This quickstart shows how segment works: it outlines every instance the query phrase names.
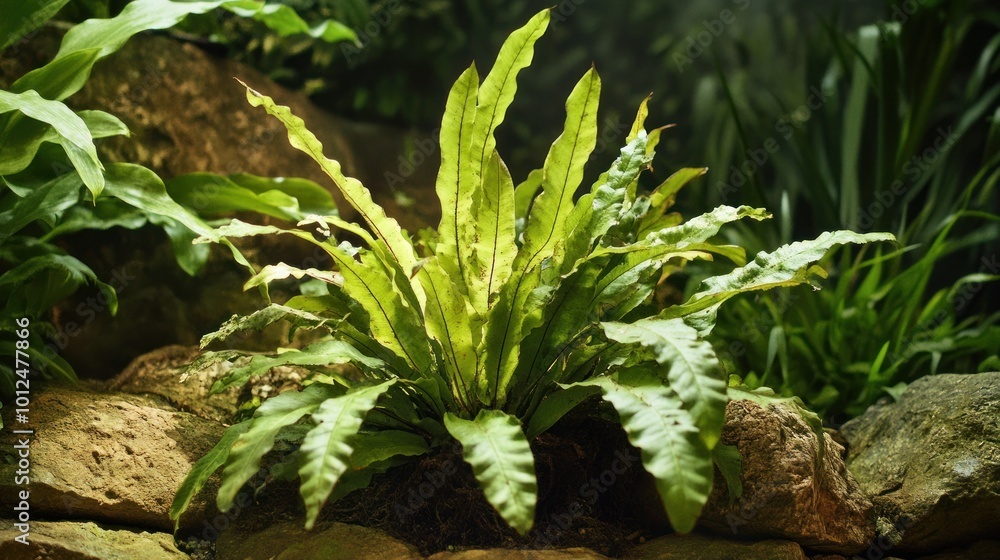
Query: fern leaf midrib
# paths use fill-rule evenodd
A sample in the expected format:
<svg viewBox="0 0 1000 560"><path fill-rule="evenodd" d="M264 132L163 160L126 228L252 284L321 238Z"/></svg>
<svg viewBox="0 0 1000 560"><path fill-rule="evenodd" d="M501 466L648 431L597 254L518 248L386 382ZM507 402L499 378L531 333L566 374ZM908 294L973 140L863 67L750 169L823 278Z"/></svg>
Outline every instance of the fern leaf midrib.
<svg viewBox="0 0 1000 560"><path fill-rule="evenodd" d="M394 337L400 343L400 347L415 370L419 372L416 360L413 357L397 331L380 298L351 266L342 266L347 263L344 258L339 255L334 251L326 251L341 265L341 271L342 275L345 270L350 272L370 295L378 307ZM357 264L353 259L352 263Z"/></svg>
<svg viewBox="0 0 1000 560"><path fill-rule="evenodd" d="M463 397L459 399L463 407L467 409L470 407L468 399L469 395L469 390L462 373L460 364L458 362L457 353L451 333L451 326L447 320L443 320L442 324L445 331L446 344L448 345L448 356L454 365L457 379L462 385L462 391ZM438 310L442 317L446 317L446 311L442 305L438 290L432 276L425 269L421 269L427 279L432 292L434 302Z"/></svg>
<svg viewBox="0 0 1000 560"><path fill-rule="evenodd" d="M527 261L518 275L518 283L511 300L515 301L520 291L527 272L533 268L535 259L548 247L554 235L558 219L554 219L546 240ZM512 306L512 312L506 315L504 333L498 355L503 356L507 347L513 310ZM564 191L569 180L569 175L572 170L571 166L567 166L566 174L564 176L562 187L554 216L558 218L565 198ZM580 136L584 133L581 126L574 137L569 159L570 163L578 148ZM500 371L499 366L495 374L496 378L493 402L495 403L499 393ZM583 105L585 108L595 87L593 78L588 87L587 96ZM581 120L587 115L584 111L581 115Z"/></svg>
<svg viewBox="0 0 1000 560"><path fill-rule="evenodd" d="M459 278L465 278L465 265L464 260L461 255L462 242L459 224L459 206L461 198L461 192L462 164L464 151L464 146L460 144L456 157L456 175L454 205L453 218L454 223L453 227L456 247L455 247L458 264ZM461 144L466 124L466 120L465 111L463 111L459 127L458 134L459 141ZM473 91L473 87L467 87L463 107L467 105L469 98ZM475 118L475 113L473 110L473 118Z"/></svg>

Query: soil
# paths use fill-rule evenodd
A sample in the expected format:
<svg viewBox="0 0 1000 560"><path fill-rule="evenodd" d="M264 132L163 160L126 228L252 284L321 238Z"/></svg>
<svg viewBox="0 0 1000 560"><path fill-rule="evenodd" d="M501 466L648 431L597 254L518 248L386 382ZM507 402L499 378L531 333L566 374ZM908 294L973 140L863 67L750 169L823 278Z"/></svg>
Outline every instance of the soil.
<svg viewBox="0 0 1000 560"><path fill-rule="evenodd" d="M622 555L629 547L655 535L639 529L633 493L626 491L638 484L643 473L638 451L629 444L621 427L609 421L583 417L574 421L563 422L532 442L539 488L535 527L526 537L516 533L500 518L476 484L471 468L462 460L460 447L445 448L375 477L369 487L347 495L324 509L320 520L350 523L378 529L416 546L425 556L445 550L472 548L516 548L585 547L614 558ZM282 520L302 520L303 513L296 483L267 485L256 501L237 522L241 531L256 532Z"/></svg>

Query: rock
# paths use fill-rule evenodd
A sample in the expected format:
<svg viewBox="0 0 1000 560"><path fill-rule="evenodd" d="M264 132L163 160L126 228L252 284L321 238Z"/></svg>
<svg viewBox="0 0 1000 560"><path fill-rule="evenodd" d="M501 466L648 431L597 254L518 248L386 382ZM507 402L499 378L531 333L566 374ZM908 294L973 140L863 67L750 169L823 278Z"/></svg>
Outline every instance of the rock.
<svg viewBox="0 0 1000 560"><path fill-rule="evenodd" d="M32 521L30 525L29 545L27 546L13 540L19 533L11 527L11 520L4 520L0 532L0 557L12 559L66 560L188 560L189 556L175 548L173 536L166 533L152 533L102 527L92 522L58 522Z"/></svg>
<svg viewBox="0 0 1000 560"><path fill-rule="evenodd" d="M300 521L279 523L261 531L246 535L235 529L224 530L217 541L216 550L217 560L421 560L422 556L417 551L415 547L397 540L378 530L339 523L320 523L311 531L305 531Z"/></svg>
<svg viewBox="0 0 1000 560"><path fill-rule="evenodd" d="M851 555L865 549L874 536L874 527L871 521L871 504L845 466L841 447L826 434L823 462L817 473L816 458L818 447L816 435L799 414L790 409L778 406L763 407L746 399L728 402L721 443L736 446L742 457L742 497L730 505L725 480L717 473L713 492L699 522L700 526L718 534L750 538L780 538L794 541L811 550Z"/></svg>
<svg viewBox="0 0 1000 560"><path fill-rule="evenodd" d="M154 394L166 400L174 407L207 419L223 423L229 422L239 407L239 388L231 388L224 393L213 395L209 393L216 376L223 372L219 367L192 375L182 382L183 369L201 354L197 346L172 345L155 350L138 357L118 376L108 384L108 390L137 394Z"/></svg>
<svg viewBox="0 0 1000 560"><path fill-rule="evenodd" d="M873 499L883 534L895 543L893 551L903 555L927 554L1000 535L1000 372L971 375L942 374L922 378L912 383L896 403L873 406L861 416L844 425L841 431L849 443L848 465L862 487Z"/></svg>
<svg viewBox="0 0 1000 560"><path fill-rule="evenodd" d="M948 551L930 556L921 557L921 560L976 560L995 559L1000 558L1000 541L992 540L990 541L981 541L967 548Z"/></svg>
<svg viewBox="0 0 1000 560"><path fill-rule="evenodd" d="M794 542L779 540L764 540L757 542L742 542L695 534L688 535L671 535L651 540L634 548L623 557L627 560L806 560L806 556L800 546Z"/></svg>
<svg viewBox="0 0 1000 560"><path fill-rule="evenodd" d="M505 549L471 550L456 552L443 552L432 555L426 560L609 560L607 557L585 548L571 548L558 550L517 550Z"/></svg>
<svg viewBox="0 0 1000 560"><path fill-rule="evenodd" d="M32 516L45 519L85 519L172 532L174 525L167 515L176 491L194 463L217 443L224 429L220 424L168 408L149 398L136 395L94 393L51 386L36 395L31 402L29 427L35 432L30 443L30 500ZM0 498L8 504L23 486L13 485L17 461L13 453L14 435L6 430L0 437ZM182 520L182 529L195 527L214 512L214 501L195 499ZM4 424L13 426L12 409L4 407Z"/></svg>

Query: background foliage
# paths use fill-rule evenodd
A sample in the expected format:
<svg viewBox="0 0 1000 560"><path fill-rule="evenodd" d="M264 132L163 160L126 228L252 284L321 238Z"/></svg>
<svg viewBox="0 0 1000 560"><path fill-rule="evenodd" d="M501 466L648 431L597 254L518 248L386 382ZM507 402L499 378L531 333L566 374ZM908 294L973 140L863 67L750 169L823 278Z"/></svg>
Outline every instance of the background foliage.
<svg viewBox="0 0 1000 560"><path fill-rule="evenodd" d="M680 203L682 212L700 212L722 202L766 206L776 219L752 231L737 226L725 240L755 251L831 229L893 232L905 245L904 251L846 249L834 256L827 290L815 293L803 289L740 300L721 316L716 338L730 372L804 397L812 406L839 418L856 413L900 384L934 371L971 371L996 368L998 290L992 283L998 245L996 183L997 32L1000 16L987 0L928 0L920 2L817 2L721 0L693 3L640 0L623 9L613 0L559 1L553 12L553 23L538 60L548 71L526 76L506 126L497 131L499 143L509 146L507 162L516 177L540 165L539 156L561 125L557 105L580 70L593 62L601 69L605 85L600 119L607 147L621 143L636 102L653 91L652 112L679 124L659 148L677 166L708 164L709 173L698 195ZM268 3L293 9L311 29L336 21L356 33L357 41L331 42L231 11L218 10L187 18L166 32L216 53L250 62L287 86L305 91L323 108L361 120L387 122L425 130L434 128L450 82L471 56L488 61L507 32L542 7L534 1L466 0L288 0ZM67 22L118 15L128 0L68 0L44 15ZM8 245L4 250L6 263L21 263L41 249ZM594 169L606 168L616 151L599 147ZM694 291L708 267L674 289ZM665 167L651 172L649 188L674 170ZM67 290L53 287L40 302L57 301ZM89 209L71 210L77 224L90 220ZM93 283L83 270L67 277ZM892 192L898 181L904 181L903 195Z"/></svg>

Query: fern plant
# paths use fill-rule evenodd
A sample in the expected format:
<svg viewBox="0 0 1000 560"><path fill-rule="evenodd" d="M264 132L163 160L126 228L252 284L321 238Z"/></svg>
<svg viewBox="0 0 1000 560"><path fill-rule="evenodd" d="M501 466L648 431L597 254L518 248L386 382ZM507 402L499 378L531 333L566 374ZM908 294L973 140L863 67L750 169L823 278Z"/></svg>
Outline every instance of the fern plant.
<svg viewBox="0 0 1000 560"><path fill-rule="evenodd" d="M364 219L365 226L317 215L288 230L233 221L214 232L221 239L270 234L294 235L320 247L336 264L336 271L297 268L284 263L264 267L245 284L247 289L290 277L322 281L322 295L304 295L231 321L202 341L206 345L242 329L259 328L285 318L297 328L325 329L329 336L302 349L249 357L232 350L206 353L192 368L227 360L235 363L212 389L220 392L285 363L314 370L304 389L282 393L263 402L251 418L230 427L218 445L195 465L177 494L171 514L176 521L215 470L223 469L217 504L225 512L279 439L301 442L272 472L299 479L308 529L314 525L324 504L368 483L374 473L457 440L486 498L521 535L532 529L538 494L530 441L586 399L599 397L615 408L630 442L641 450L642 465L654 478L668 516L676 531L691 531L712 487L713 451L718 446L728 394L716 354L701 336L711 328L717 307L738 293L807 282L817 261L834 245L892 239L890 235L839 231L758 255L747 264L742 248L708 242L728 221L768 218L765 209L722 206L686 222L668 211L679 189L706 170L681 169L648 194L638 194L638 176L649 167L662 130L646 130L647 103L643 102L618 159L581 198L573 202L596 139L600 80L594 68L587 71L568 96L564 131L551 146L543 166L516 186L496 149L494 134L515 94L517 74L531 62L534 45L550 21L545 10L507 38L491 71L481 80L473 64L451 88L441 126L441 164L436 188L444 214L436 231L423 232L417 243L377 206L361 183L342 174L340 163L322 156L322 146L301 120L263 94L247 88L248 100L285 124L290 142L318 162ZM739 265L729 274L709 279L686 303L658 312L649 300L657 283L692 259L727 258ZM360 381L336 374L326 366L350 362L364 373ZM333 235L338 229L364 240L359 248Z"/></svg>

